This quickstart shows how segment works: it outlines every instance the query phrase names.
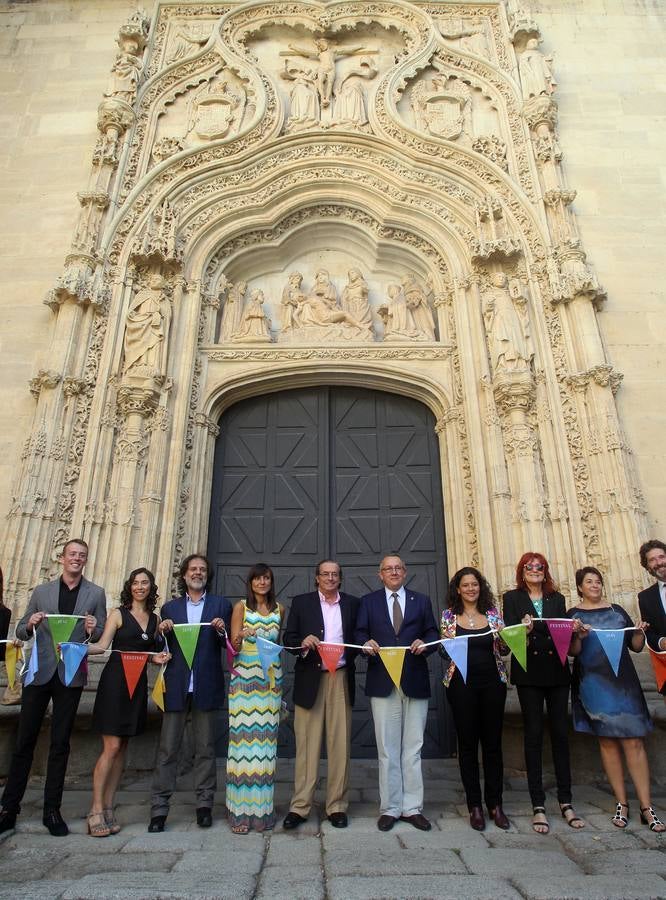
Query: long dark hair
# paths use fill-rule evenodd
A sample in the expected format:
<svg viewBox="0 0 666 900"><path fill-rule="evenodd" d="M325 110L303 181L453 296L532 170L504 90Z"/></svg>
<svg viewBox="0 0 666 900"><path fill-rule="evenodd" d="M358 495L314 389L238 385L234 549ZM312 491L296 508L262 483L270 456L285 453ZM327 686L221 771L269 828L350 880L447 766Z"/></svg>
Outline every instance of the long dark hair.
<svg viewBox="0 0 666 900"><path fill-rule="evenodd" d="M480 614L485 615L489 610L495 606L495 602L493 594L489 584L479 570L470 566L462 568L455 573L449 584L447 600L447 607L459 616L463 611L463 602L458 590L462 578L468 575L473 576L479 584L480 588L479 597L477 603L477 609Z"/></svg>
<svg viewBox="0 0 666 900"><path fill-rule="evenodd" d="M524 578L524 568L532 559L536 559L543 567L544 579L542 583L542 590L543 596L547 596L556 591L556 586L550 572L548 563L543 554L536 552L528 552L523 554L518 562L516 570L516 585L518 589L529 591Z"/></svg>
<svg viewBox="0 0 666 900"><path fill-rule="evenodd" d="M2 569L0 566L0 606L4 606L4 581Z"/></svg>
<svg viewBox="0 0 666 900"><path fill-rule="evenodd" d="M145 602L145 608L150 613L154 611L158 598L158 590L153 573L143 566L131 571L123 586L120 597L120 603L123 608L131 609L132 603L131 586L138 575L145 574L148 578L150 582L150 590Z"/></svg>
<svg viewBox="0 0 666 900"><path fill-rule="evenodd" d="M193 553L186 557L182 562L179 569L178 582L178 590L181 595L187 594L187 587L184 578L191 561L195 559L200 559L205 562L207 571L207 579L205 587L206 592L209 590L213 579L213 572L208 558L203 553Z"/></svg>
<svg viewBox="0 0 666 900"><path fill-rule="evenodd" d="M246 581L246 605L251 611L256 611L257 607L257 602L252 589L252 580L263 575L269 575L271 580L270 590L266 596L266 604L269 612L274 611L278 605L275 594L274 576L270 567L264 563L260 562L251 567L248 573Z"/></svg>

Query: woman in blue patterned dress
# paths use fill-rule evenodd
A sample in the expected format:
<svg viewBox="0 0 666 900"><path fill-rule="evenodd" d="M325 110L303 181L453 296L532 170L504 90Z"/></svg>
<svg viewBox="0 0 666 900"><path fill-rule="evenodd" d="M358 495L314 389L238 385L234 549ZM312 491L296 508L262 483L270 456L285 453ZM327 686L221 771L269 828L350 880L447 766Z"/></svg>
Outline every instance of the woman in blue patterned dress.
<svg viewBox="0 0 666 900"><path fill-rule="evenodd" d="M256 638L260 636L277 643L285 609L275 599L273 572L266 564L258 563L248 572L246 598L234 606L231 624L231 641L238 654L233 662L237 674L231 676L229 694L229 735L226 800L232 832L245 835L251 830L261 831L272 829L274 824L273 793L282 688L282 671L279 657L272 666L268 681L264 676L257 649Z"/></svg>
<svg viewBox="0 0 666 900"><path fill-rule="evenodd" d="M616 811L611 821L617 827L626 828L629 816L622 758L623 754L639 800L641 821L656 833L666 831L666 826L660 821L651 805L649 767L643 738L653 728L637 674L627 649L639 653L643 648L645 623L640 622L635 626L623 607L608 602L603 595L603 579L598 569L587 565L576 572L576 585L581 602L566 613L581 624L576 626L569 653L575 657L572 688L572 705L575 730L597 735L602 763L616 800ZM623 643L617 677L599 640L592 631L624 630Z"/></svg>

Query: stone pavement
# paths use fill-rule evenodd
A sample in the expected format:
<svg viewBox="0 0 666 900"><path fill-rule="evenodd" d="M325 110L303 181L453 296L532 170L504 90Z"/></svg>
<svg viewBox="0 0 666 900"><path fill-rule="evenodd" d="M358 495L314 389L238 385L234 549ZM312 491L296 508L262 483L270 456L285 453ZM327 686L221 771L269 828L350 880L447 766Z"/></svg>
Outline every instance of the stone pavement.
<svg viewBox="0 0 666 900"><path fill-rule="evenodd" d="M24 897L28 900L153 900L157 898L259 900L355 900L387 898L433 898L505 900L526 898L578 898L612 900L635 898L666 898L666 840L640 824L636 800L631 796L631 823L624 833L609 823L614 804L602 776L575 787L576 808L589 824L577 833L560 819L552 789L547 800L552 833L544 837L532 833L525 779L520 773L508 771L504 807L513 825L506 834L491 824L480 835L469 828L455 760L425 760L426 813L433 821L433 831L424 834L401 822L388 834L377 831L377 778L375 761L352 762L350 827L338 831L314 814L297 832L283 833L279 825L273 834L233 836L223 816L223 790L218 795L213 828L203 831L194 823L194 804L186 775L181 779L164 835L148 835L150 777L128 777L118 796L118 817L124 829L116 836L96 840L85 835L85 816L90 798L90 779L70 780L62 809L73 833L67 838L52 838L41 825L41 778L30 784L17 830L0 838L0 898ZM279 760L275 798L280 819L287 811L293 766L290 760ZM654 804L666 814L666 791L662 785L654 790ZM219 770L219 784L224 785L224 765Z"/></svg>

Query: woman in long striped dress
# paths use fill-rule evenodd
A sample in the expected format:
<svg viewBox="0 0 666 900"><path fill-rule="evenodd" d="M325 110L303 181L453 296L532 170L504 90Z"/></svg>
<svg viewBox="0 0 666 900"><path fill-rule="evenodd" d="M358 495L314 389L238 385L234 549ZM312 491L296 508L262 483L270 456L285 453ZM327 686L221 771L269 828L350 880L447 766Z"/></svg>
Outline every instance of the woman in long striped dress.
<svg viewBox="0 0 666 900"><path fill-rule="evenodd" d="M279 657L272 666L268 681L264 676L258 655L256 638L260 636L277 643L285 609L275 599L273 572L266 564L258 563L250 569L247 578L246 598L235 605L231 623L231 641L238 654L233 663L238 674L231 676L229 695L229 735L226 800L231 830L238 834L247 834L250 830L263 831L274 826L273 794L282 688L282 671Z"/></svg>

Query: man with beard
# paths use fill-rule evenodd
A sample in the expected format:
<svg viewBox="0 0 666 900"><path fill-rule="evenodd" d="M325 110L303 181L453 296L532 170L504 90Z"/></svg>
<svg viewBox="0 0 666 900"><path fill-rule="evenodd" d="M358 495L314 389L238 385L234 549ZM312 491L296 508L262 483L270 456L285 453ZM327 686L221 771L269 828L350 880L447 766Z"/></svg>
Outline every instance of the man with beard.
<svg viewBox="0 0 666 900"><path fill-rule="evenodd" d="M644 543L639 549L641 565L657 580L655 584L639 593L638 598L641 620L650 623L645 635L650 648L655 651L666 651L666 544L659 540L651 540ZM660 692L666 696L666 683Z"/></svg>

